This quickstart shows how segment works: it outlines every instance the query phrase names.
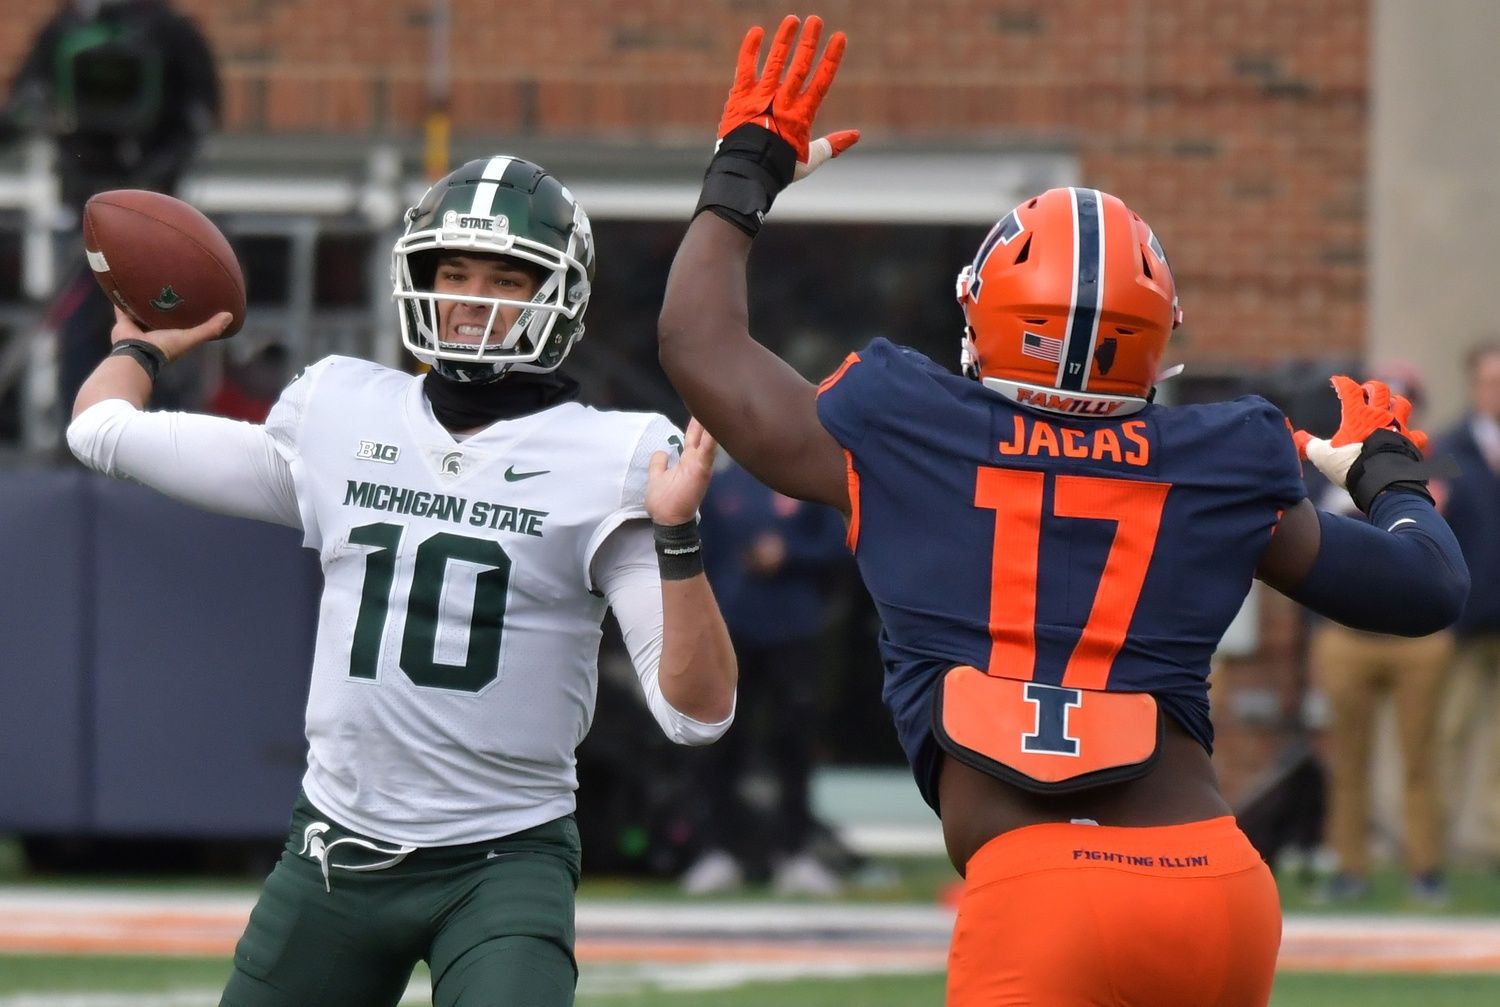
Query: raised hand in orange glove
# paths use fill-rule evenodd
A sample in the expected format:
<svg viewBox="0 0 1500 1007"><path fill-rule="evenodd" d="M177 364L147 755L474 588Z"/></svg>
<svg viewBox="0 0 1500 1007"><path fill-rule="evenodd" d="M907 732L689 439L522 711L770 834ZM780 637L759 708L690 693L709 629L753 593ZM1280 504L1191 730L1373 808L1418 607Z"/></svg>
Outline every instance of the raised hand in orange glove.
<svg viewBox="0 0 1500 1007"><path fill-rule="evenodd" d="M1412 405L1403 395L1393 395L1385 383L1374 379L1360 384L1346 376L1336 375L1329 379L1340 400L1341 419L1339 428L1330 439L1317 438L1305 430L1292 431L1300 456L1311 461L1334 485L1348 490L1361 510L1367 512L1377 493L1394 486L1431 497L1425 482L1434 471L1422 461L1428 441L1426 433L1408 428Z"/></svg>
<svg viewBox="0 0 1500 1007"><path fill-rule="evenodd" d="M778 192L852 146L860 138L857 130L838 131L812 140L812 120L832 84L846 46L842 31L832 35L820 60L816 56L823 23L817 16L809 17L798 39L799 18L789 15L782 21L769 47L763 68L757 75L756 65L765 34L764 28L752 27L740 46L735 78L720 121L715 156L708 169L697 211L710 210L753 237Z"/></svg>
<svg viewBox="0 0 1500 1007"><path fill-rule="evenodd" d="M845 49L846 37L841 31L832 35L814 73L813 64L823 24L818 16L809 17L796 46L789 71L783 76L799 23L797 16L788 15L778 28L761 71L757 76L756 65L766 30L753 26L747 33L740 48L734 81L718 128L720 140L747 122L775 133L792 146L796 156L798 180L859 140L859 130L839 130L815 141L811 139L812 122L833 81ZM813 80L803 89L810 72Z"/></svg>

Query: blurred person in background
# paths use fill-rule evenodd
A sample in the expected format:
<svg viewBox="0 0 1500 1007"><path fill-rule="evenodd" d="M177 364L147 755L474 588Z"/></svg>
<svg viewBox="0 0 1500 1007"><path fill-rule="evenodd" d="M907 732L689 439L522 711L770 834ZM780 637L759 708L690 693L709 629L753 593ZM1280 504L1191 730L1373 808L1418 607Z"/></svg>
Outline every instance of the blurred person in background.
<svg viewBox="0 0 1500 1007"><path fill-rule="evenodd" d="M290 352L282 343L273 341L249 342L248 346L230 344L223 355L218 384L203 402L203 410L213 415L261 424L267 418L290 374Z"/></svg>
<svg viewBox="0 0 1500 1007"><path fill-rule="evenodd" d="M809 796L815 743L819 735L818 701L822 642L831 577L847 562L843 521L833 508L803 502L771 490L732 461L715 474L701 509L707 574L722 609L742 674L736 729L720 743L700 752L684 753L693 762L695 789L702 801L699 837L703 852L681 877L682 888L690 894L711 894L738 888L745 880L769 877L777 894L833 895L842 887L837 873L813 852L815 823ZM770 774L758 771L758 762L765 762Z"/></svg>
<svg viewBox="0 0 1500 1007"><path fill-rule="evenodd" d="M80 389L67 441L86 465L213 511L296 527L321 558L324 581L306 715L307 767L282 856L266 881L235 954L224 1007L393 1006L401 999L416 961L428 961L439 1007L564 1007L575 998L574 901L582 857L575 817L576 751L594 716L602 619L612 608L653 716L673 742L704 745L724 734L733 718L737 669L728 635L704 574L695 514L709 481L715 444L692 422L685 435L659 414L599 411L578 402L579 384L558 369L582 333L594 270L594 241L587 216L561 181L525 159L501 155L468 163L434 184L408 214L391 258L402 343L431 370L421 377L341 355L313 363L285 388L263 425L181 412L143 411L158 372L222 331L228 314L190 330L142 332L119 313L113 349Z"/></svg>
<svg viewBox="0 0 1500 1007"><path fill-rule="evenodd" d="M1440 749L1444 763L1450 824L1466 801L1478 802L1484 856L1492 867L1500 870L1500 340L1489 339L1473 347L1465 359L1471 410L1437 441L1436 453L1456 460L1460 473L1446 483L1446 515L1475 578L1466 607L1454 627L1457 643L1455 662L1447 684ZM1475 750L1482 736L1489 739L1484 751Z"/></svg>
<svg viewBox="0 0 1500 1007"><path fill-rule="evenodd" d="M821 19L784 18L757 70L763 30L746 34L695 214L674 260L658 325L660 361L689 408L747 470L784 495L832 506L845 516L859 569L881 616L886 700L922 795L939 816L951 862L965 878L948 963L948 1007L1129 1002L1164 1007L1261 1007L1269 1001L1282 926L1275 879L1235 821L1213 772L1207 679L1214 650L1256 577L1318 612L1358 627L1421 636L1452 623L1469 589L1462 555L1430 499L1421 433L1406 426L1410 406L1379 383L1336 378L1342 422L1330 440L1290 431L1282 413L1260 396L1174 408L1153 402L1161 355L1181 316L1169 262L1150 227L1113 195L1081 187L1051 189L1002 216L957 279L965 327L958 375L911 349L876 338L815 388L752 337L747 310L747 260L777 193L858 139L848 130L813 139L812 123L845 51L841 32L818 57ZM1370 523L1318 511L1306 497L1298 452L1353 496Z"/></svg>
<svg viewBox="0 0 1500 1007"><path fill-rule="evenodd" d="M1440 706L1454 649L1453 634L1447 630L1424 637L1407 638L1355 630L1331 621L1320 621L1313 631L1309 653L1313 681L1329 703L1326 739L1330 783L1325 835L1340 864L1320 894L1326 902L1350 902L1370 894L1372 753L1382 712L1388 707L1394 712L1401 767L1401 847L1412 900L1428 905L1446 902L1448 895L1444 874L1443 783L1437 741ZM1414 364L1394 361L1373 369L1371 376L1411 402L1415 417L1423 402L1422 380ZM1316 501L1320 508L1358 520L1362 515L1347 491L1324 482Z"/></svg>
<svg viewBox="0 0 1500 1007"><path fill-rule="evenodd" d="M0 115L0 139L40 133L55 141L62 200L70 233L61 239L69 264L45 322L58 335L58 401L68 404L110 342L113 309L85 263L77 234L85 202L100 191L139 187L173 195L206 136L216 127L220 116L220 85L212 49L194 22L162 0L70 0L42 27L13 79L8 99ZM194 390L179 379L159 397L164 404L178 404Z"/></svg>

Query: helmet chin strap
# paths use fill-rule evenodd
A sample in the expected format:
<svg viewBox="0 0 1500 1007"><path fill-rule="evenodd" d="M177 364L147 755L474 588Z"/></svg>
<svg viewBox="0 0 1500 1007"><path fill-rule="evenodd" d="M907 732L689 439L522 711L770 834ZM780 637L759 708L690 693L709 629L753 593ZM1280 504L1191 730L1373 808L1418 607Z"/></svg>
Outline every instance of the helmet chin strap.
<svg viewBox="0 0 1500 1007"><path fill-rule="evenodd" d="M963 376L976 380L980 378L980 367L977 349L973 337L973 329L966 326L961 340L960 353L960 365Z"/></svg>
<svg viewBox="0 0 1500 1007"><path fill-rule="evenodd" d="M450 382L471 386L485 385L496 381L505 376L509 368L491 363L465 362L433 357L429 364L430 369Z"/></svg>

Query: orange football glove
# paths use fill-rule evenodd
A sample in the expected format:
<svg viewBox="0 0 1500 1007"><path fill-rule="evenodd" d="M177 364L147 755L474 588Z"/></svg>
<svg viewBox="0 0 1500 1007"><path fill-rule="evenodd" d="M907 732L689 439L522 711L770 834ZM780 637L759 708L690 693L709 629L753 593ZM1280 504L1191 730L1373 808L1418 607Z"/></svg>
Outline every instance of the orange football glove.
<svg viewBox="0 0 1500 1007"><path fill-rule="evenodd" d="M1361 384L1344 375L1333 375L1329 381L1340 399L1341 413L1340 426L1331 438L1322 442L1327 448L1313 449L1325 455L1331 450L1353 447L1357 456L1359 447L1375 430L1386 429L1393 430L1410 440L1420 452L1425 452L1429 437L1422 431L1408 428L1412 407L1407 397L1392 394L1384 382L1372 379ZM1309 453L1311 442L1323 440L1304 430L1292 430L1300 457L1318 462Z"/></svg>
<svg viewBox="0 0 1500 1007"><path fill-rule="evenodd" d="M1428 443L1427 434L1408 427L1412 408L1410 401L1401 395L1393 395L1384 382L1372 379L1361 384L1344 375L1335 375L1329 381L1340 399L1341 419L1339 428L1330 439L1317 438L1305 430L1293 430L1293 435L1300 457L1310 460L1338 488L1347 488L1351 469L1360 458L1368 441L1379 431L1389 431L1410 442L1415 451L1412 459L1418 462ZM1413 479L1424 477L1425 470L1414 470ZM1368 507L1366 501L1360 504L1363 511Z"/></svg>
<svg viewBox="0 0 1500 1007"><path fill-rule="evenodd" d="M757 76L756 65L766 30L753 26L746 34L739 51L734 81L717 131L720 140L742 125L753 124L771 131L791 145L796 155L796 180L804 177L823 163L847 150L860 138L857 130L836 131L813 142L811 136L813 119L832 84L846 47L846 36L841 31L833 34L814 71L815 57L823 25L821 17L809 16L793 53L793 42L801 22L795 15L787 15L780 24L770 46L763 68Z"/></svg>

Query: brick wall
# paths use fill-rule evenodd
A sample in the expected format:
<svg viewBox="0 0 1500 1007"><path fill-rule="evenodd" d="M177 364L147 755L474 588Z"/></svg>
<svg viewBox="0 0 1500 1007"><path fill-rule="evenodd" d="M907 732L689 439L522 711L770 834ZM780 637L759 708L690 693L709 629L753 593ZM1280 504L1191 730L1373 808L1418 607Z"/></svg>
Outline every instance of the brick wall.
<svg viewBox="0 0 1500 1007"><path fill-rule="evenodd" d="M859 126L871 146L906 142L1065 145L1079 152L1086 182L1122 195L1151 222L1173 258L1187 320L1172 354L1200 371L1258 367L1295 355L1353 354L1363 342L1369 7L1363 0L961 0L824 0L822 14L851 37L846 63L820 122L826 127ZM555 0L544 4L452 0L452 110L457 132L654 142L700 146L717 120L742 31L749 23L775 24L785 4L751 0ZM178 0L204 26L222 62L229 130L244 132L409 133L419 129L426 103L427 4L419 0ZM1290 618L1271 602L1265 657L1237 668L1235 680L1276 684L1295 654L1288 646ZM49 6L34 0L0 0L0 65L11 66ZM1239 750L1232 731L1226 737L1226 757ZM1246 766L1258 760L1250 737Z"/></svg>
<svg viewBox="0 0 1500 1007"><path fill-rule="evenodd" d="M1352 352L1363 342L1368 0L1330 0L1313 6L1294 0L883 0L827 0L823 16L850 34L851 47L821 123L862 128L870 145L907 142L1064 143L1080 152L1086 182L1119 193L1152 223L1175 262L1187 319L1177 350L1192 364L1263 363L1306 352L1311 339L1323 353ZM453 0L451 41L455 131L699 144L716 122L743 27L775 23L785 5L755 0L582 0L502 4L486 0ZM411 132L420 128L427 94L428 4L422 0L177 0L204 27L221 59L229 130L244 132ZM0 0L0 65L11 66L50 7L35 0Z"/></svg>

